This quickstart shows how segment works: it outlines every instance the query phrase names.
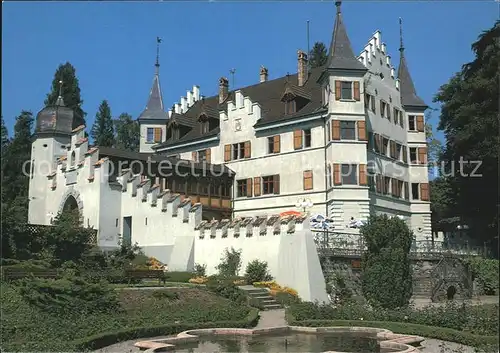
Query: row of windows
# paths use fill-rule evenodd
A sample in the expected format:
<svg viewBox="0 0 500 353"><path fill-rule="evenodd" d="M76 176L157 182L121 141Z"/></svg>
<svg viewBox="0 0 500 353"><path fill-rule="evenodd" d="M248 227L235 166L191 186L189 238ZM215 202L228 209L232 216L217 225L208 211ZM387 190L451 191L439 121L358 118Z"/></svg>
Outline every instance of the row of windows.
<svg viewBox="0 0 500 353"><path fill-rule="evenodd" d="M335 140L366 140L366 125L365 121L352 121L332 120L327 123L327 127L328 141Z"/></svg>
<svg viewBox="0 0 500 353"><path fill-rule="evenodd" d="M275 194L279 194L280 186L279 188L280 180L280 175L269 175L267 176L257 177L239 180L237 180L237 197L248 197L266 195Z"/></svg>
<svg viewBox="0 0 500 353"><path fill-rule="evenodd" d="M380 100L380 116L387 119L395 124L401 126L403 129L405 126L403 112L394 106L391 111L391 105L384 100ZM424 120L424 115L408 115L408 131L414 131L423 132L425 131ZM371 111L376 114L377 111L376 106L376 100L374 96L367 93L365 93L365 108Z"/></svg>
<svg viewBox="0 0 500 353"><path fill-rule="evenodd" d="M370 190L378 194L391 196L399 199L402 198L409 201L410 195L412 200L430 201L429 188L429 183L409 183L404 181L379 174L372 174L374 175L369 175L368 180Z"/></svg>
<svg viewBox="0 0 500 353"><path fill-rule="evenodd" d="M369 139L369 149L375 152L391 158L395 160L401 161L408 164L408 152L409 150L409 156L410 164L427 164L427 147L411 147L407 150L407 147L403 145L378 134L370 134Z"/></svg>
<svg viewBox="0 0 500 353"><path fill-rule="evenodd" d="M170 189L171 191L180 193L188 195L209 195L213 196L230 197L231 195L231 185L228 183L212 183L196 181L192 180L176 179L166 179L164 178L160 180L156 180L160 185L162 190L165 189Z"/></svg>

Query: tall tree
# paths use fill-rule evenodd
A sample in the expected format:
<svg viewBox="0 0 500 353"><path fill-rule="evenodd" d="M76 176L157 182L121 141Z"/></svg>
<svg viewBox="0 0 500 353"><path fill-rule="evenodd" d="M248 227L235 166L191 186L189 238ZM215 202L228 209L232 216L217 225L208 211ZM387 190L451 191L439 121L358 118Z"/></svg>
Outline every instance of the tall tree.
<svg viewBox="0 0 500 353"><path fill-rule="evenodd" d="M132 119L132 116L126 113L122 113L118 118L114 120L114 124L116 133L116 141L115 145L117 148L132 151L138 151L139 147L139 140L140 136L139 125L136 121Z"/></svg>
<svg viewBox="0 0 500 353"><path fill-rule="evenodd" d="M112 147L115 142L113 121L111 115L111 110L107 101L103 100L100 105L97 113L96 114L95 120L91 130L91 135L96 145L104 147Z"/></svg>
<svg viewBox="0 0 500 353"><path fill-rule="evenodd" d="M4 193L5 201L9 202L14 200L17 197L28 197L28 189L30 168L29 163L31 155L31 151L33 120L32 112L22 111L20 115L16 118L16 122L14 128L14 134L13 138L2 157L2 184L5 188Z"/></svg>
<svg viewBox="0 0 500 353"><path fill-rule="evenodd" d="M4 120L2 115L1 117L1 143L2 155L6 151L7 145L8 147L10 141L7 128Z"/></svg>
<svg viewBox="0 0 500 353"><path fill-rule="evenodd" d="M311 50L309 54L309 61L311 68L314 68L319 67L325 64L327 60L327 50L325 44L321 42L316 42Z"/></svg>
<svg viewBox="0 0 500 353"><path fill-rule="evenodd" d="M53 79L50 93L48 93L45 101L45 105L51 105L55 104L59 95L60 87L60 81L62 81L62 97L66 106L74 110L75 114L75 117L73 121L73 128L77 127L81 125L85 125L85 118L86 114L82 109L83 100L81 98L81 94L79 86L79 81L77 77L75 68L68 62L64 64L59 65L54 75L54 79Z"/></svg>
<svg viewBox="0 0 500 353"><path fill-rule="evenodd" d="M451 174L450 181L456 193L456 213L469 225L471 234L481 242L495 241L491 246L497 250L498 232L498 192L499 188L498 161L498 153L500 146L498 112L500 65L500 21L497 21L491 29L482 33L472 47L475 57L473 61L463 66L461 71L454 75L447 84L442 85L434 100L441 104L441 111L439 129L444 131L446 142L442 159L447 163L447 173Z"/></svg>

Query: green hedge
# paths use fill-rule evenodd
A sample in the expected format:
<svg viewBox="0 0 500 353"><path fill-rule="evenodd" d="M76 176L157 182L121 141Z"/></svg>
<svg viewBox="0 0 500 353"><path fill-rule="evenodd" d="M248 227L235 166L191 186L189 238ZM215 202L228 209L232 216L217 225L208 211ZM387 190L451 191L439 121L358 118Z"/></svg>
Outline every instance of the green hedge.
<svg viewBox="0 0 500 353"><path fill-rule="evenodd" d="M195 277L194 273L190 272L186 272L174 271L172 272L167 272L165 278L166 281L169 282L188 283L191 278Z"/></svg>
<svg viewBox="0 0 500 353"><path fill-rule="evenodd" d="M348 326L351 327L371 327L387 329L395 333L414 335L458 343L483 349L487 352L492 352L498 350L498 336L493 336L475 335L465 332L447 328L428 326L417 324L394 322L372 321L350 320L310 320L296 321L290 318L290 315L287 315L289 325L299 326L316 327Z"/></svg>
<svg viewBox="0 0 500 353"><path fill-rule="evenodd" d="M113 332L108 332L73 341L72 344L77 350L84 351L99 349L119 342L141 338L145 338L179 333L188 330L206 328L228 327L239 328L249 328L253 327L257 324L259 317L259 313L258 309L252 308L245 320L233 321L221 321L217 322L193 323L170 324L148 327L141 327L124 329Z"/></svg>

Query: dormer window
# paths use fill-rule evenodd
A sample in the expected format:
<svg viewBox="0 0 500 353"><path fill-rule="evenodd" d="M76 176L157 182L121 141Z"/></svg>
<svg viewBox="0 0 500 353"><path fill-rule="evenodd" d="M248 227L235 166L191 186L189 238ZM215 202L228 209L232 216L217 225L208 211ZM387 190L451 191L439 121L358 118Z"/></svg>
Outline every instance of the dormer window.
<svg viewBox="0 0 500 353"><path fill-rule="evenodd" d="M173 127L172 130L172 139L174 140L178 140L180 137L180 132L178 127Z"/></svg>
<svg viewBox="0 0 500 353"><path fill-rule="evenodd" d="M201 133L204 134L209 132L209 125L208 121L202 121L201 124Z"/></svg>
<svg viewBox="0 0 500 353"><path fill-rule="evenodd" d="M198 119L200 123L200 130L201 134L205 134L209 132L210 129L208 115L207 117L206 113L202 112L198 118Z"/></svg>
<svg viewBox="0 0 500 353"><path fill-rule="evenodd" d="M296 111L296 102L294 98L293 100L287 101L285 101L285 114L287 115L294 114Z"/></svg>

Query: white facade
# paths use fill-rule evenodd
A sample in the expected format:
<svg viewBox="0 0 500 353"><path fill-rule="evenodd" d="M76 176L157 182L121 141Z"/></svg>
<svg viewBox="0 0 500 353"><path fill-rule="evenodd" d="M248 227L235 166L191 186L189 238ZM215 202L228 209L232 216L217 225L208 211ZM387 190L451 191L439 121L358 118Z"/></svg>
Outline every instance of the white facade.
<svg viewBox="0 0 500 353"><path fill-rule="evenodd" d="M202 221L202 206L198 204L192 205L189 199L181 201L178 194L173 194L168 190L162 191L148 180L141 181L139 175L132 175L128 169L114 181L108 180L112 162L107 158L99 159L99 148L88 149L88 142L83 128L75 129L72 137L62 142L68 148L64 156L59 157L49 146L62 150L60 138L48 137L37 139L33 144L32 160L35 167L31 170L29 223L49 225L71 200L79 209L84 225L98 230L97 245L104 249L114 249L125 240L123 235L128 234L128 243L140 245L146 255L156 257L174 271L192 271L196 263L205 264L209 275L214 274L224 250L233 247L242 250L242 272L250 261L257 259L268 262L272 276L282 285L296 289L302 298L309 301L327 301L326 287L314 241L307 219L287 218L246 219L246 226L240 226L238 220L231 224L227 221ZM44 164L51 166L42 168L36 167Z"/></svg>

